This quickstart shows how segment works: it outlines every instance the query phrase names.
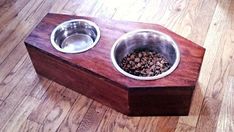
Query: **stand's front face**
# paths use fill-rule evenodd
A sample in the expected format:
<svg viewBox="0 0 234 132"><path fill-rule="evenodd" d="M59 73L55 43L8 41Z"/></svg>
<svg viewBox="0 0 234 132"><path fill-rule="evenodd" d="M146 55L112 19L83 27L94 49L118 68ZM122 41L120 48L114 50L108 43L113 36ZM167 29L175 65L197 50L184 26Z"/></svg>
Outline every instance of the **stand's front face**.
<svg viewBox="0 0 234 132"><path fill-rule="evenodd" d="M189 111L192 96L198 77L205 50L201 47L159 25L142 23L105 20L95 18L63 15L53 14L48 14L38 25L32 32L25 41L26 46L37 73L63 85L102 103L118 111L128 115L187 115ZM135 29L151 29L160 31L172 37L178 45L181 55L179 64L175 71L163 78L151 81L143 81L132 79L123 75L115 69L111 61L110 53L113 44L120 36ZM68 54L57 51L50 42L50 36L54 28L61 23L65 21L78 18L81 19L86 19L94 22L99 26L101 35L100 39L94 47L84 52L76 54Z"/></svg>

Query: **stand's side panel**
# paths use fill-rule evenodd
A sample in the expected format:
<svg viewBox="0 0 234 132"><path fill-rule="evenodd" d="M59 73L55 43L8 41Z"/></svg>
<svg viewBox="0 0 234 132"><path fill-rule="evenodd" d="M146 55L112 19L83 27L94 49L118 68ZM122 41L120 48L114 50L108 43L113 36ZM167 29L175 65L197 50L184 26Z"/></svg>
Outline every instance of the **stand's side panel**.
<svg viewBox="0 0 234 132"><path fill-rule="evenodd" d="M193 87L195 86L191 86L191 88L169 88L165 87L159 88L155 88L135 89L131 89L129 92L129 103L130 115L160 115L160 116L164 115L168 116L169 115L174 115L172 116L179 115L188 115L192 98L193 92Z"/></svg>
<svg viewBox="0 0 234 132"><path fill-rule="evenodd" d="M85 95L88 97L93 99L99 102L115 109L116 110L126 114L128 114L128 100L127 91L120 87L112 84L104 79L98 77L90 73L88 73L82 70L75 66L73 66L59 59L47 54L44 52L40 51L36 48L26 43L26 46L34 66L37 73L73 90Z"/></svg>

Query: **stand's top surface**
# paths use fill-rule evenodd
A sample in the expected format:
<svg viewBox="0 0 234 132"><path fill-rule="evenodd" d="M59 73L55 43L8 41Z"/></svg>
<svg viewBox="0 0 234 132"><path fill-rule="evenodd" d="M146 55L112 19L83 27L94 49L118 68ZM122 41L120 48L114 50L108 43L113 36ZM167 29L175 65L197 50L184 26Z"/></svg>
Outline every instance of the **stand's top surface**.
<svg viewBox="0 0 234 132"><path fill-rule="evenodd" d="M159 25L143 23L119 21L96 18L87 17L79 16L74 16L54 14L48 13L43 19L26 39L25 42L27 46L31 46L49 55L61 60L66 63L74 66L97 76L98 77L106 80L126 87L127 88L135 88L158 87L176 87L187 88L195 85L198 78L200 69L204 54L205 49L198 45L178 35ZM125 76L116 70L111 61L110 53L112 46L117 39L122 35L127 32L131 31L137 29L152 29L160 31L165 33L171 36L177 43L179 47L181 54L180 62L176 70L169 75L163 78L157 80L149 81L143 81L135 80ZM76 54L66 54L58 51L51 45L50 40L50 35L54 28L61 23L68 20L75 19L80 19L80 18L89 20L95 22L99 26L101 33L101 37L99 41L95 47L85 52Z"/></svg>

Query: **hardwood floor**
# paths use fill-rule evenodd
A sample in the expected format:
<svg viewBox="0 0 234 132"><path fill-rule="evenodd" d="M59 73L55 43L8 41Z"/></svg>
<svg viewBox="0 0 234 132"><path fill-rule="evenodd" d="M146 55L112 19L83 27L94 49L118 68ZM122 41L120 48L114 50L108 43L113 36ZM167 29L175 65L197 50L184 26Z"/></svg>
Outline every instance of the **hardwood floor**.
<svg viewBox="0 0 234 132"><path fill-rule="evenodd" d="M234 100L233 96L234 92L234 0L228 0L136 0L100 0L96 1L90 0L0 0L0 106L0 131L6 132L25 131L59 131L63 132L70 131L98 131L102 132L109 131L129 131L136 132L175 131L179 132L184 131L212 132L214 131L221 132L234 131ZM147 117L128 117L84 96L36 74L33 67L23 42L25 38L39 22L48 12L98 17L119 20L137 21L161 24L171 30L197 43L206 48L206 52L197 86L194 94L189 116Z"/></svg>

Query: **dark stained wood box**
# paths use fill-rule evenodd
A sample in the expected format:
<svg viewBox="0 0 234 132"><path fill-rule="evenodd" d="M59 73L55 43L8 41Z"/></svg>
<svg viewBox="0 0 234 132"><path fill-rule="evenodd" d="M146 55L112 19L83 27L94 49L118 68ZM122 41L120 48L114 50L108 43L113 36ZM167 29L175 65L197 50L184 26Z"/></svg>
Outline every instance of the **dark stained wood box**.
<svg viewBox="0 0 234 132"><path fill-rule="evenodd" d="M148 115L188 115L194 89L199 75L200 69L205 51L205 49L194 43L178 35L159 25L143 23L119 21L88 17L64 15L56 14L47 14L43 19L26 39L25 44L37 73L82 94L114 109L122 113L129 115L145 116ZM122 35L130 31L144 28L157 30L165 33L171 36L178 44L181 55L180 62L176 70L168 76L157 80L149 81L141 81L132 79L125 76L116 70L111 61L110 55L110 51L115 41ZM50 35L53 29L59 24L65 21L77 18L87 19L94 22L98 25L101 31L101 37L97 45L93 48L85 52L77 54L67 54L60 52L53 48L50 42Z"/></svg>

